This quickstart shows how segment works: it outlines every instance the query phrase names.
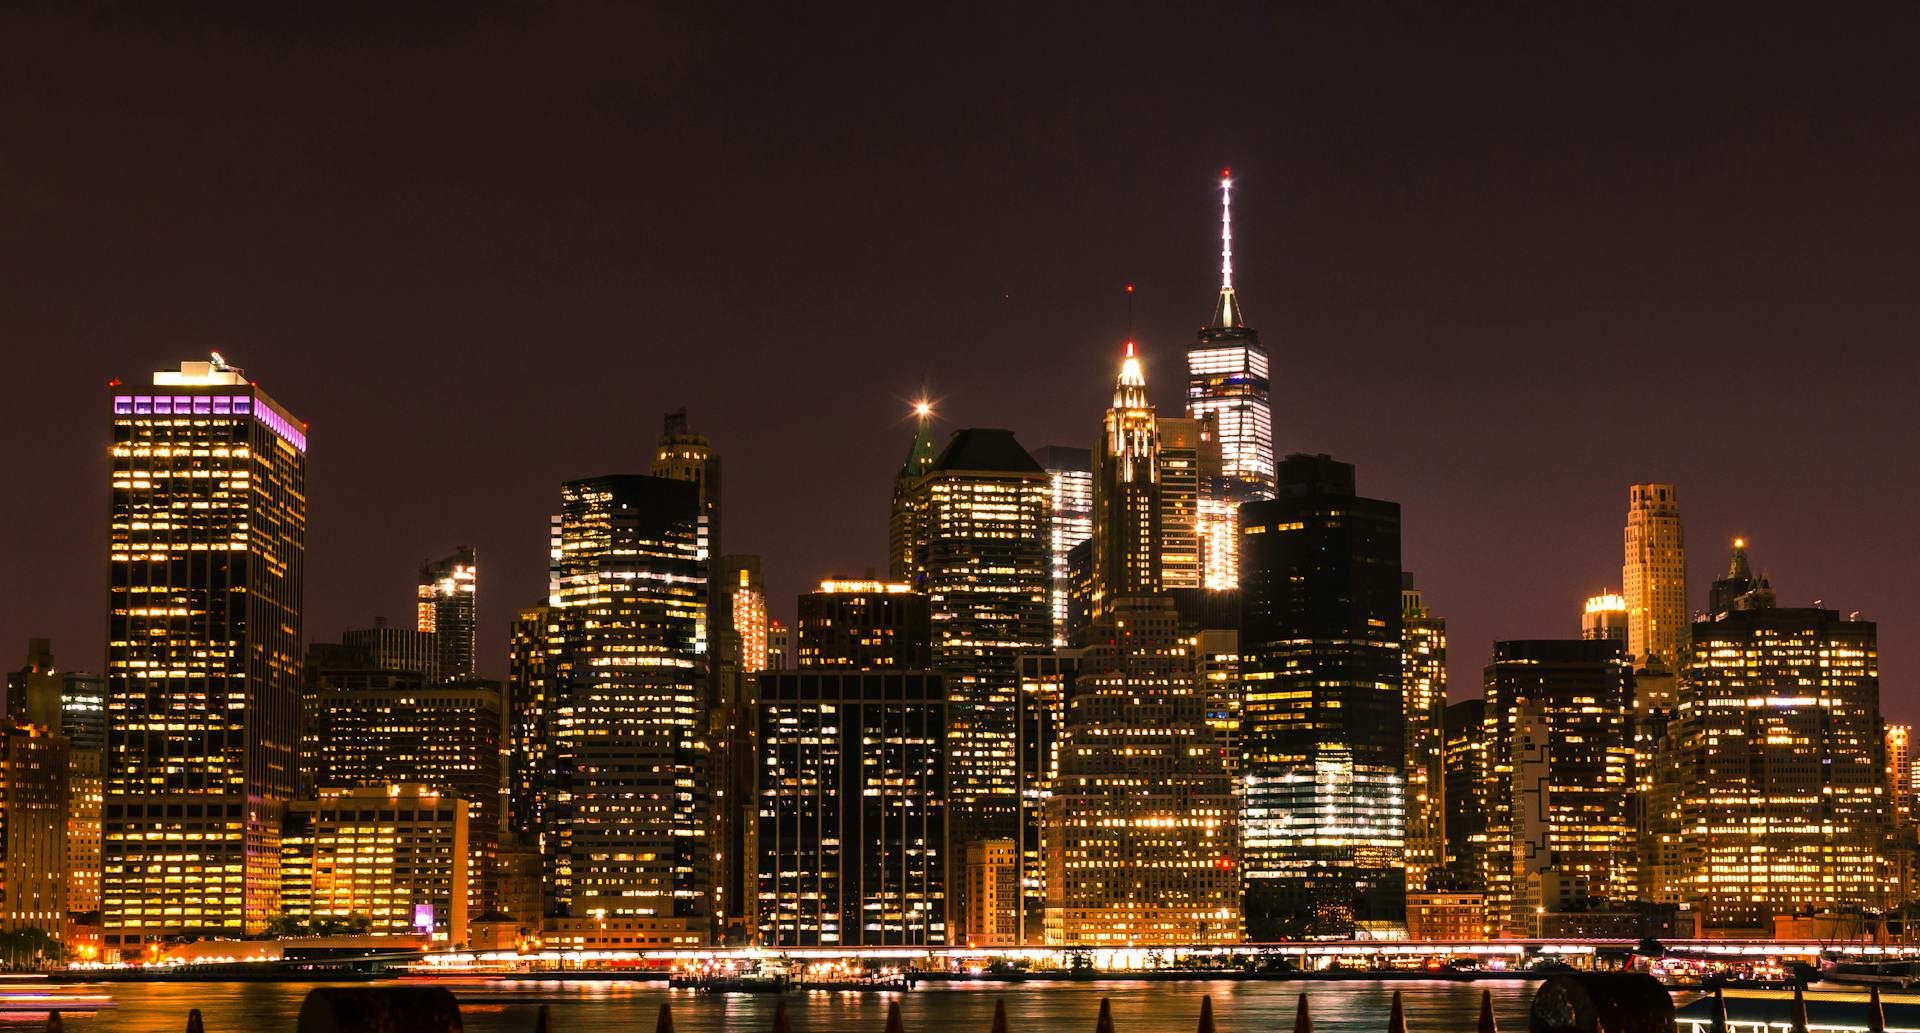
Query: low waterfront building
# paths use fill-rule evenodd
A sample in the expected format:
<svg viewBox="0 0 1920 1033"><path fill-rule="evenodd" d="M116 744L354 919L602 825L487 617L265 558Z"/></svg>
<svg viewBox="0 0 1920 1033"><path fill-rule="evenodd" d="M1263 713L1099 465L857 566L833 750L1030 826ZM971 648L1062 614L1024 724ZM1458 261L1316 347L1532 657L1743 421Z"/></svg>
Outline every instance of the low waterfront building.
<svg viewBox="0 0 1920 1033"><path fill-rule="evenodd" d="M282 901L285 917L298 920L351 920L364 915L373 933L429 935L439 945L466 943L469 893L469 808L466 801L419 784L381 788L323 789L319 799L291 803L282 840Z"/></svg>
<svg viewBox="0 0 1920 1033"><path fill-rule="evenodd" d="M1418 941L1478 941L1486 938L1484 895L1478 892L1460 891L1410 891L1408 895L1407 914L1408 939Z"/></svg>

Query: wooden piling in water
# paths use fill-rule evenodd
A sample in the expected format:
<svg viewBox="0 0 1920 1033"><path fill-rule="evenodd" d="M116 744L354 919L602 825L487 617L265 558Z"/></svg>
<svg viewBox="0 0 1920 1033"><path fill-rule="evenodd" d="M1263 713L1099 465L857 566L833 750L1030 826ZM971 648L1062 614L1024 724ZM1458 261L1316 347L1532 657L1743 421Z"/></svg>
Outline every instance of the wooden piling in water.
<svg viewBox="0 0 1920 1033"><path fill-rule="evenodd" d="M656 1023L656 1033L675 1033L673 1020L669 1001L662 1001Z"/></svg>
<svg viewBox="0 0 1920 1033"><path fill-rule="evenodd" d="M1714 991L1713 1002L1709 1029L1709 1033L1729 1033L1728 1019L1723 988L1717 986Z"/></svg>
<svg viewBox="0 0 1920 1033"><path fill-rule="evenodd" d="M894 998L889 1001L888 1011L885 1028L885 1033L904 1033L899 998Z"/></svg>
<svg viewBox="0 0 1920 1033"><path fill-rule="evenodd" d="M1886 1033L1885 1015L1879 985L1870 985L1867 1024L1868 1033Z"/></svg>
<svg viewBox="0 0 1920 1033"><path fill-rule="evenodd" d="M1004 999L997 999L992 1027L992 1033L1008 1033L1008 1027Z"/></svg>
<svg viewBox="0 0 1920 1033"><path fill-rule="evenodd" d="M1102 997L1100 1004L1095 1033L1114 1033L1114 1029L1109 999Z"/></svg>
<svg viewBox="0 0 1920 1033"><path fill-rule="evenodd" d="M1203 996L1199 1020L1196 1033L1216 1033L1210 996Z"/></svg>
<svg viewBox="0 0 1920 1033"><path fill-rule="evenodd" d="M202 1015L199 1009L195 1008L189 1011L186 1027L186 1033L204 1033L204 1027Z"/></svg>
<svg viewBox="0 0 1920 1033"><path fill-rule="evenodd" d="M64 1024L59 1012L55 1011L51 1011L48 1015L48 1019L46 1027L46 1033L64 1033Z"/></svg>
<svg viewBox="0 0 1920 1033"><path fill-rule="evenodd" d="M791 1033L785 999L777 1002L771 1025L771 1033Z"/></svg>
<svg viewBox="0 0 1920 1033"><path fill-rule="evenodd" d="M1299 995L1296 1012L1296 1018L1294 1028L1294 1033L1312 1033L1313 1029L1309 1011L1308 997L1304 992Z"/></svg>
<svg viewBox="0 0 1920 1033"><path fill-rule="evenodd" d="M1388 1026L1388 1033L1408 1033L1404 1013L1402 994L1400 990L1396 989L1393 994L1392 1003Z"/></svg>
<svg viewBox="0 0 1920 1033"><path fill-rule="evenodd" d="M1790 1033L1808 1033L1808 1018L1803 989L1796 984L1794 992L1791 1015Z"/></svg>
<svg viewBox="0 0 1920 1033"><path fill-rule="evenodd" d="M1498 1033L1497 1023L1493 1009L1490 991L1483 988L1478 1028L1478 1033Z"/></svg>

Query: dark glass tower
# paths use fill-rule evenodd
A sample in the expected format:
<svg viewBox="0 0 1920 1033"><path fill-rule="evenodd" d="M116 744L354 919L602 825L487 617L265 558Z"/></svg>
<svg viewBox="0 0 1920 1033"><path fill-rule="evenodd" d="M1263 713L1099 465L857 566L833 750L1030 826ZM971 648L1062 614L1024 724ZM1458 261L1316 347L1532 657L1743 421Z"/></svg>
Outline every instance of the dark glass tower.
<svg viewBox="0 0 1920 1033"><path fill-rule="evenodd" d="M1324 456L1293 455L1281 463L1276 498L1240 507L1241 648L1245 689L1240 747L1246 799L1243 856L1248 937L1257 941L1307 933L1345 935L1368 926L1400 922L1404 915L1405 756L1400 638L1402 614L1398 504L1356 496L1353 467Z"/></svg>
<svg viewBox="0 0 1920 1033"><path fill-rule="evenodd" d="M279 907L280 822L296 786L297 711L300 691L305 522L305 426L219 356L155 374L152 388L117 388L112 398L107 752L103 839L103 934L108 958L163 937L197 934L232 937L261 931Z"/></svg>
<svg viewBox="0 0 1920 1033"><path fill-rule="evenodd" d="M758 754L757 906L759 942L764 946L842 946L939 945L947 941L946 696L940 675L913 671L860 671L844 668L818 668L760 675L756 709Z"/></svg>
<svg viewBox="0 0 1920 1033"><path fill-rule="evenodd" d="M1581 886L1586 896L1620 902L1633 899L1637 883L1635 842L1630 804L1631 729L1627 717L1634 680L1621 644L1608 640L1569 639L1498 641L1484 679L1486 771L1483 793L1487 830L1483 883L1489 925L1510 935L1533 935L1542 909L1556 911L1557 886Z"/></svg>
<svg viewBox="0 0 1920 1033"><path fill-rule="evenodd" d="M697 648L707 603L706 567L700 552L700 495L697 483L649 476L617 475L569 482L563 486L548 624L553 771L545 813L548 884L556 910L575 919L637 921L651 942L702 942L708 937L706 723L700 686L705 660Z"/></svg>

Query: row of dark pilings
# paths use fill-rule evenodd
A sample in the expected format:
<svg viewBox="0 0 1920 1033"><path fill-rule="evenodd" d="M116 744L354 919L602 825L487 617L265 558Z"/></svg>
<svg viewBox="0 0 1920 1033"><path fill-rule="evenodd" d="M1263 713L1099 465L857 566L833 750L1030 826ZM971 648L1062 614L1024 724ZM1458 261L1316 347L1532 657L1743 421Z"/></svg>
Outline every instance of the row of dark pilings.
<svg viewBox="0 0 1920 1033"><path fill-rule="evenodd" d="M1528 1033L1675 1033L1675 1013L1670 992L1650 976L1624 973L1576 973L1553 976L1536 990L1530 1009ZM397 987L321 987L310 991L300 1010L296 1033L463 1033L458 1000L442 987L401 986ZM1878 986L1870 988L1866 1033L1886 1033L1884 1011ZM1788 1033L1808 1033L1807 1007L1802 989L1795 988ZM1394 990L1386 1033L1410 1033L1400 990ZM1482 990L1477 1033L1498 1033L1490 992ZM1298 997L1293 1033L1312 1033L1314 1027L1307 993ZM1729 1033L1724 996L1715 991L1709 1033ZM1195 1033L1218 1033L1210 997L1202 997ZM898 999L890 1001L883 1033L906 1033ZM768 1033L793 1033L784 999L777 1003ZM1094 1033L1116 1033L1109 1000L1101 999ZM670 1003L661 1003L654 1033L676 1033ZM556 1033L547 1005L541 1004L532 1033ZM1010 1033L1004 1001L998 1001L990 1033ZM185 1033L205 1033L200 1011L194 1008L187 1017ZM46 1033L65 1033L60 1014L50 1014Z"/></svg>

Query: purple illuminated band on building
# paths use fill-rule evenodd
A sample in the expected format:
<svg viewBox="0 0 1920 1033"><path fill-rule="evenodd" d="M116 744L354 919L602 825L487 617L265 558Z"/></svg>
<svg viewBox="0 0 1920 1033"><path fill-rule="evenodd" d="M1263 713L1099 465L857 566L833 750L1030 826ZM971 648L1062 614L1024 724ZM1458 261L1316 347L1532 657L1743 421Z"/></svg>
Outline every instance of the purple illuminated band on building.
<svg viewBox="0 0 1920 1033"><path fill-rule="evenodd" d="M114 415L233 416L252 416L303 454L306 450L307 441L304 431L269 405L255 405L252 396L186 395L133 395L113 397Z"/></svg>

